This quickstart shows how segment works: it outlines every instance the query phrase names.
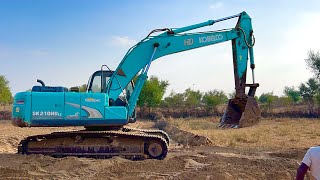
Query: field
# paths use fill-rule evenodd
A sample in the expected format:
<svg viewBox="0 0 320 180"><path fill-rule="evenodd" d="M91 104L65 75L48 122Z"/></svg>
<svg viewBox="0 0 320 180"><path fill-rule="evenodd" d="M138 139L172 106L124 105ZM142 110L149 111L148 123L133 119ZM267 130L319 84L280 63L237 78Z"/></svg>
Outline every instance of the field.
<svg viewBox="0 0 320 180"><path fill-rule="evenodd" d="M76 127L64 128L18 128L11 125L10 121L0 121L0 169L1 179L293 179L295 175L297 167L297 161L301 161L307 149L311 146L319 145L320 139L320 121L316 120L302 119L262 119L260 123L252 127L239 129L221 129L217 128L217 118L208 118L204 119L168 119L169 123L178 127L183 130L199 135L205 136L211 139L212 145L194 146L178 143L179 139L174 139L170 146L170 150L166 159L162 160L150 160L134 161L116 157L109 159L96 159L71 157L63 158L54 158L41 155L22 155L16 154L16 148L20 140L26 136L57 131L67 131L81 129ZM142 128L151 128L155 123L148 121L139 121L132 126Z"/></svg>
<svg viewBox="0 0 320 180"><path fill-rule="evenodd" d="M247 151L263 151L286 150L303 148L307 148L311 146L320 145L320 124L319 119L290 119L286 118L264 119L257 125L248 128L234 129L224 129L224 130L217 128L218 124L218 118L209 118L207 119L172 119L171 123L177 126L181 129L205 136L210 138L215 146L230 147Z"/></svg>

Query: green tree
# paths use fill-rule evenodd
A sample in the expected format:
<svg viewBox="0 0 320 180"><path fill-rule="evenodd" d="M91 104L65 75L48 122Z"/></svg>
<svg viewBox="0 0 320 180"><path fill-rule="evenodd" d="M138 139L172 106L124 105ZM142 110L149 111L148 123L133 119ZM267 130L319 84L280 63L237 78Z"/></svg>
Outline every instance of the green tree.
<svg viewBox="0 0 320 180"><path fill-rule="evenodd" d="M276 104L281 107L285 106L283 107L288 107L294 103L293 99L291 97L285 96L280 97L278 98L276 103L278 103ZM290 110L289 108L288 111Z"/></svg>
<svg viewBox="0 0 320 180"><path fill-rule="evenodd" d="M274 92L267 92L269 93L264 93L260 95L259 99L258 99L261 103L266 104L269 112L271 111L271 106L273 102L277 99L279 98L272 93Z"/></svg>
<svg viewBox="0 0 320 180"><path fill-rule="evenodd" d="M228 99L226 95L223 91L214 90L212 91L206 92L203 96L202 100L205 105L206 109L209 111L213 110L216 111L218 110L216 109L218 105L225 103Z"/></svg>
<svg viewBox="0 0 320 180"><path fill-rule="evenodd" d="M309 50L307 54L308 56L307 60L306 58L305 60L309 69L310 69L313 74L314 72L315 77L320 78L320 55L319 51L316 52L312 50Z"/></svg>
<svg viewBox="0 0 320 180"><path fill-rule="evenodd" d="M285 86L284 90L284 94L289 98L293 101L292 102L296 103L301 99L299 90L296 90L295 87L292 86L292 87Z"/></svg>
<svg viewBox="0 0 320 180"><path fill-rule="evenodd" d="M157 78L159 77L151 76L145 83L144 87L143 87L139 97L138 103L137 104L141 107L148 107L150 112L150 108L159 106L168 85L168 81L162 81Z"/></svg>
<svg viewBox="0 0 320 180"><path fill-rule="evenodd" d="M315 95L314 99L317 105L320 106L320 93L319 92Z"/></svg>
<svg viewBox="0 0 320 180"><path fill-rule="evenodd" d="M185 97L183 93L179 93L171 92L169 96L165 98L164 99L164 104L165 106L170 108L173 107L183 107L184 105L184 101Z"/></svg>
<svg viewBox="0 0 320 180"><path fill-rule="evenodd" d="M309 110L312 110L314 105L315 100L319 94L319 88L320 86L316 79L312 78L310 78L306 83L302 83L299 87L300 95L301 95L304 102L308 104L309 108ZM317 100L316 102L318 102Z"/></svg>
<svg viewBox="0 0 320 180"><path fill-rule="evenodd" d="M87 86L86 84L82 84L84 85L79 86L79 92L86 92Z"/></svg>
<svg viewBox="0 0 320 180"><path fill-rule="evenodd" d="M11 104L13 100L11 91L10 90L9 86L9 82L6 78L5 76L1 75L0 76L0 104L7 105L7 104Z"/></svg>
<svg viewBox="0 0 320 180"><path fill-rule="evenodd" d="M258 98L259 102L264 103L268 103L273 101L274 99L274 97L273 92L270 92L266 93L262 93L259 98L259 100Z"/></svg>
<svg viewBox="0 0 320 180"><path fill-rule="evenodd" d="M187 89L186 89L184 93L185 101L185 105L188 107L196 108L195 107L200 105L202 97L202 94L199 90L195 91L189 88Z"/></svg>
<svg viewBox="0 0 320 180"><path fill-rule="evenodd" d="M309 108L309 110L313 111L313 107L315 102L319 107L320 105L320 84L319 80L320 76L320 55L319 51L315 52L314 50L309 50L307 56L308 54L308 58L306 59L305 60L308 67L314 75L314 77L317 79L311 78L304 84L303 82L300 86L299 89L302 97L305 103L306 102L308 104Z"/></svg>

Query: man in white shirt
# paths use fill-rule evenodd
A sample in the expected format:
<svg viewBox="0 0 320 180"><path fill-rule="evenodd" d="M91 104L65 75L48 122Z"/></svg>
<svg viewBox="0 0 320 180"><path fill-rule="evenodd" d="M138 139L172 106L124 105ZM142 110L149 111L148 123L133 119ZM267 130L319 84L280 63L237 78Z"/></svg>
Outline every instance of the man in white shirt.
<svg viewBox="0 0 320 180"><path fill-rule="evenodd" d="M308 150L303 159L301 164L298 169L297 172L296 180L303 180L306 173L309 177L311 179L320 180L320 146L315 146L317 147L312 147ZM311 171L308 171L309 170Z"/></svg>

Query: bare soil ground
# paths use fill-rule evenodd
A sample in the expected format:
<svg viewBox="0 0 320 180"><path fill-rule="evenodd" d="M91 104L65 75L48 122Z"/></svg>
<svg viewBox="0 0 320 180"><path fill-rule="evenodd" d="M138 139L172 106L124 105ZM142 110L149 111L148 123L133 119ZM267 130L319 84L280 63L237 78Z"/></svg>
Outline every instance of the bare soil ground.
<svg viewBox="0 0 320 180"><path fill-rule="evenodd" d="M171 119L170 123L175 125L184 130L209 137L214 144L202 146L193 146L183 145L174 142L170 146L170 150L166 159L162 160L150 160L134 161L116 157L109 159L99 159L68 157L64 158L56 158L39 155L24 155L16 154L16 148L20 140L27 136L58 131L67 131L81 129L76 127L60 128L20 128L12 126L10 121L0 121L0 179L207 179L293 179L297 168L297 161L301 161L308 147L320 141L317 130L320 126L320 121L309 120L271 119L264 120L254 127L226 130L216 128L217 119L191 119L187 120L175 119ZM133 127L145 128L152 127L154 123L146 121L134 123ZM307 128L315 129L311 131L303 130ZM296 136L295 132L301 136L295 137L290 136Z"/></svg>

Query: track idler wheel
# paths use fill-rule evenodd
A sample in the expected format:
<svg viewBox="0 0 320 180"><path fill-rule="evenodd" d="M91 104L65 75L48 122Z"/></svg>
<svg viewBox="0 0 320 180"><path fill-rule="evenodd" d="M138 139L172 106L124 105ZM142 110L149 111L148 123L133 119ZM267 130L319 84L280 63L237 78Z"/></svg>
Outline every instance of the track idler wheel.
<svg viewBox="0 0 320 180"><path fill-rule="evenodd" d="M250 96L245 97L247 98L234 98L229 100L227 108L222 117L220 121L220 123L219 127L228 128L238 128L251 126L258 123L261 115L261 112L257 102L255 98Z"/></svg>
<svg viewBox="0 0 320 180"><path fill-rule="evenodd" d="M165 158L167 154L167 147L164 143L159 141L152 140L146 144L145 147L145 152L150 158L157 159L161 160Z"/></svg>
<svg viewBox="0 0 320 180"><path fill-rule="evenodd" d="M18 146L18 153L21 154L27 154L27 146L28 142L25 140L21 140Z"/></svg>

